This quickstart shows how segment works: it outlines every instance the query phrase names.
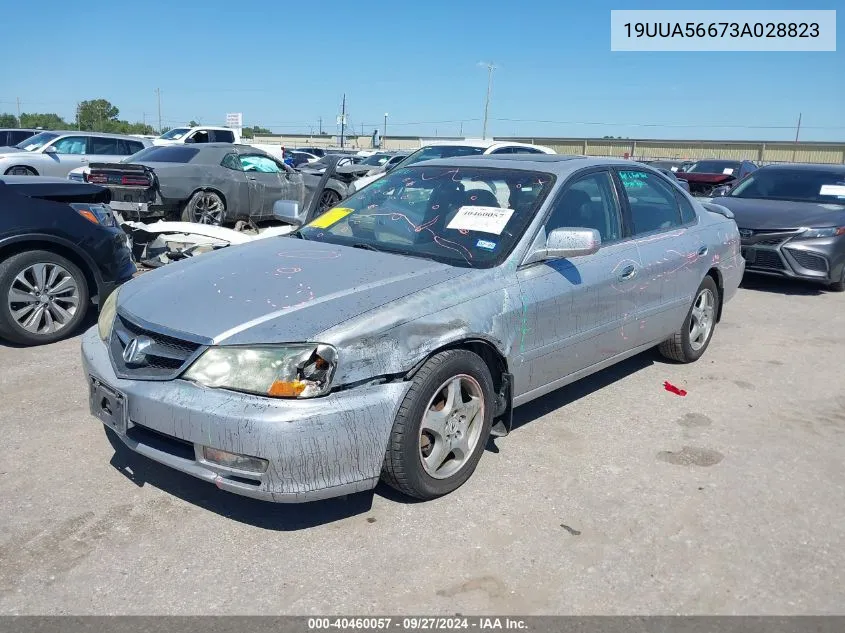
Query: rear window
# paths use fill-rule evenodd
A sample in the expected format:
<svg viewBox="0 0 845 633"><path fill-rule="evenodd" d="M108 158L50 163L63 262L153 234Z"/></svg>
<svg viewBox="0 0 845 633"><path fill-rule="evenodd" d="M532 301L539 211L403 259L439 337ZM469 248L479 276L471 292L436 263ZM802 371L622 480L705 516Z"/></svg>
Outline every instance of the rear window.
<svg viewBox="0 0 845 633"><path fill-rule="evenodd" d="M781 200L845 205L845 172L837 170L814 169L762 168L749 175L743 180L729 193L729 197Z"/></svg>
<svg viewBox="0 0 845 633"><path fill-rule="evenodd" d="M433 146L423 147L407 157L401 164L403 168L420 162L434 159L458 157L483 154L485 148L469 146L463 146L435 145Z"/></svg>
<svg viewBox="0 0 845 633"><path fill-rule="evenodd" d="M689 173L699 173L724 174L738 176L742 164L738 161L710 160L703 160L695 163L685 171Z"/></svg>
<svg viewBox="0 0 845 633"><path fill-rule="evenodd" d="M188 163L199 153L199 149L183 146L153 146L146 149L133 156L133 161L142 162Z"/></svg>

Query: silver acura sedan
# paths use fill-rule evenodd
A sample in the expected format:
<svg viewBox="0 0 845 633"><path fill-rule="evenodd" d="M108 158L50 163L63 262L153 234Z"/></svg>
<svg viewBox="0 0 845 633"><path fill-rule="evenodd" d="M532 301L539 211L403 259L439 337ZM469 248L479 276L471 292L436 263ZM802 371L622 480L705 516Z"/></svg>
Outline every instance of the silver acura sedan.
<svg viewBox="0 0 845 633"><path fill-rule="evenodd" d="M489 437L509 433L513 408L654 346L675 362L694 362L707 350L725 302L735 294L744 269L737 227L728 209L698 202L655 169L625 161L579 157L514 155L444 159L397 169L287 236L231 247L160 268L127 283L104 304L99 323L84 335L82 351L92 413L103 421L112 443L239 494L279 502L307 501L371 489L381 479L410 496L428 499L454 491L472 475ZM299 211L294 203L280 202L277 214L297 223Z"/></svg>

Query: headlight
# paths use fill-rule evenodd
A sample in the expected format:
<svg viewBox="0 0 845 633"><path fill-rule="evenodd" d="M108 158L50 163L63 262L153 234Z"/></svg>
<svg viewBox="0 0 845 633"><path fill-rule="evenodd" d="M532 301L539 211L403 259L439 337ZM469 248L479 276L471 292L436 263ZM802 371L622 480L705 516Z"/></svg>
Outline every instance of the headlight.
<svg viewBox="0 0 845 633"><path fill-rule="evenodd" d="M210 387L230 389L265 396L285 398L311 398L329 393L337 362L337 354L334 347L321 344L293 344L280 346L236 347L212 347L202 354L182 377Z"/></svg>
<svg viewBox="0 0 845 633"><path fill-rule="evenodd" d="M105 342L110 338L116 314L116 309L119 290L118 288L111 293L103 304L100 309L100 314L98 320L98 330L100 338Z"/></svg>
<svg viewBox="0 0 845 633"><path fill-rule="evenodd" d="M841 235L845 235L845 227L828 227L826 228L810 228L804 229L804 231L792 239L796 240L833 237Z"/></svg>
<svg viewBox="0 0 845 633"><path fill-rule="evenodd" d="M71 203L70 206L76 210L81 216L93 223L108 227L115 227L116 223L110 208L105 205L99 204L89 204Z"/></svg>

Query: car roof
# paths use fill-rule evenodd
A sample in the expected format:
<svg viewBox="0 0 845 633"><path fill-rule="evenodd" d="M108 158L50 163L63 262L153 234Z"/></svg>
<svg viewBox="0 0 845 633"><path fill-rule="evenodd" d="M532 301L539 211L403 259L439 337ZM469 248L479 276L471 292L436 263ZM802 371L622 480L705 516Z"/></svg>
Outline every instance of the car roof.
<svg viewBox="0 0 845 633"><path fill-rule="evenodd" d="M43 132L48 130L40 130L32 128L0 128L0 132L13 131L37 132Z"/></svg>
<svg viewBox="0 0 845 633"><path fill-rule="evenodd" d="M502 169L514 169L549 172L558 175L567 175L576 170L588 167L611 166L630 167L640 169L656 169L627 159L620 159L605 157L593 157L577 155L545 154L503 154L501 155L479 155L429 160L407 167L412 168L420 166L453 166L476 167L481 166Z"/></svg>
<svg viewBox="0 0 845 633"><path fill-rule="evenodd" d="M69 135L78 136L93 136L109 138L113 138L138 141L139 137L126 134L119 134L103 132L72 130L39 130L38 133L47 132L61 136ZM141 140L149 140L147 139L140 139Z"/></svg>
<svg viewBox="0 0 845 633"><path fill-rule="evenodd" d="M814 170L845 174L845 164L819 163L780 163L762 166L760 169L773 170L783 170L787 169L794 170L794 169L811 171Z"/></svg>

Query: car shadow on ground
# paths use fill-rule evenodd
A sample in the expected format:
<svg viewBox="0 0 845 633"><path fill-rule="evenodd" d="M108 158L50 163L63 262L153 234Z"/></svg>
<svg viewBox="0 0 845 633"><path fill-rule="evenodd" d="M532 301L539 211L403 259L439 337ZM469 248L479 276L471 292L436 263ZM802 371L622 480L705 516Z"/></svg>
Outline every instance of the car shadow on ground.
<svg viewBox="0 0 845 633"><path fill-rule="evenodd" d="M781 277L762 275L746 274L743 278L740 287L744 289L785 295L806 296L817 296L825 294L829 292L826 287L810 282Z"/></svg>
<svg viewBox="0 0 845 633"><path fill-rule="evenodd" d="M272 531L293 531L330 523L370 512L375 495L402 504L421 503L380 482L375 490L337 498L300 504L279 504L251 499L217 489L213 484L172 469L131 451L118 439L109 437L115 452L110 463L114 468L139 487L150 485L187 502L234 521ZM652 349L542 397L515 410L513 427L514 431L551 412L654 364L657 357L656 351ZM499 449L491 437L486 450L496 453Z"/></svg>

